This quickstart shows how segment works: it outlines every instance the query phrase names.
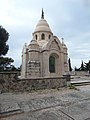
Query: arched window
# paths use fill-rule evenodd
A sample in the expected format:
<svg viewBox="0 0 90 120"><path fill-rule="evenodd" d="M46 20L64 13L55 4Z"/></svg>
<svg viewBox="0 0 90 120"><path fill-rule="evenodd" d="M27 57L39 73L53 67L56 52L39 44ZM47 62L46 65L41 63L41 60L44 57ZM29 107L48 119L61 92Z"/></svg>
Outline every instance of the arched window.
<svg viewBox="0 0 90 120"><path fill-rule="evenodd" d="M55 73L55 57L51 56L49 58L49 72L51 73Z"/></svg>
<svg viewBox="0 0 90 120"><path fill-rule="evenodd" d="M45 34L43 32L41 35L41 39L44 40L45 38Z"/></svg>
<svg viewBox="0 0 90 120"><path fill-rule="evenodd" d="M37 35L35 35L36 41L37 39Z"/></svg>
<svg viewBox="0 0 90 120"><path fill-rule="evenodd" d="M51 37L51 35L49 35L49 40Z"/></svg>

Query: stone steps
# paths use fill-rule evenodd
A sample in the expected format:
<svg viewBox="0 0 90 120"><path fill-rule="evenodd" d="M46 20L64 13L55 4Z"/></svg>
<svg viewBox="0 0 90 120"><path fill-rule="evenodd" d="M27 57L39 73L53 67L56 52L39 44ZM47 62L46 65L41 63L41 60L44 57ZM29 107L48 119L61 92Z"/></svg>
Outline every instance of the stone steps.
<svg viewBox="0 0 90 120"><path fill-rule="evenodd" d="M80 81L78 82L71 82L71 85L80 86L86 85L90 85L90 81Z"/></svg>

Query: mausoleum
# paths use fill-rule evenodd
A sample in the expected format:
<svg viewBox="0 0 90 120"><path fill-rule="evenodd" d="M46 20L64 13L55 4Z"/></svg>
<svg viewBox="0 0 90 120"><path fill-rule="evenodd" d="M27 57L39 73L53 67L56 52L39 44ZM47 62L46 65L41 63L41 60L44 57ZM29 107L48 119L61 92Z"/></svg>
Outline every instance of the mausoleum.
<svg viewBox="0 0 90 120"><path fill-rule="evenodd" d="M53 35L53 33L49 26L49 25L45 19L44 18L44 13L42 9L41 19L38 22L34 31L32 35L32 39L28 45L26 43L24 46L22 52L22 62L21 77L24 78L29 78L46 77L54 77L61 76L66 72L68 71L68 63L67 61L68 57L67 48L63 40L58 38L57 36Z"/></svg>

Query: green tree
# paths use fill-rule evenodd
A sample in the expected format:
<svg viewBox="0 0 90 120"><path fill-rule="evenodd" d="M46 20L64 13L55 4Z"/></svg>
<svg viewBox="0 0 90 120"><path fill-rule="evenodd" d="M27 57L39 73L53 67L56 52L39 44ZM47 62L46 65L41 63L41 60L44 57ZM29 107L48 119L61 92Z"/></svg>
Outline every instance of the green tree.
<svg viewBox="0 0 90 120"><path fill-rule="evenodd" d="M0 71L10 70L12 67L11 63L15 62L14 61L12 58L4 57L0 57ZM14 66L13 65L13 67L14 67Z"/></svg>
<svg viewBox="0 0 90 120"><path fill-rule="evenodd" d="M80 69L81 71L85 71L85 67L84 66L83 59L81 65Z"/></svg>
<svg viewBox="0 0 90 120"><path fill-rule="evenodd" d="M1 26L0 27L0 56L6 55L9 49L9 46L7 45L7 41L9 37L9 33Z"/></svg>
<svg viewBox="0 0 90 120"><path fill-rule="evenodd" d="M71 62L70 57L68 60L69 67L69 71L72 71Z"/></svg>
<svg viewBox="0 0 90 120"><path fill-rule="evenodd" d="M85 63L85 70L89 71L90 74L90 59L88 63Z"/></svg>
<svg viewBox="0 0 90 120"><path fill-rule="evenodd" d="M77 68L75 65L75 71L80 71L80 68Z"/></svg>
<svg viewBox="0 0 90 120"><path fill-rule="evenodd" d="M9 49L9 45L7 43L9 37L9 33L5 30L6 29L1 26L0 27L0 71L4 71L9 70L10 71L11 70L16 71L14 70L19 70L19 68L17 68L13 65L11 64L15 61L11 58L5 57L2 56L5 56L7 53Z"/></svg>

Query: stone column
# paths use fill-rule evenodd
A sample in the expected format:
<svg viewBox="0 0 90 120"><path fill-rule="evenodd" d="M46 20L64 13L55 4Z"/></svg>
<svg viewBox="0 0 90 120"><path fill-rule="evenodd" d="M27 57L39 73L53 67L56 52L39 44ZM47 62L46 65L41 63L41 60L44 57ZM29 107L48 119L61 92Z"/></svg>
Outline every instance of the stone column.
<svg viewBox="0 0 90 120"><path fill-rule="evenodd" d="M26 78L27 76L26 77L27 71L27 45L26 42L23 48L22 55L22 62L21 75L22 78Z"/></svg>
<svg viewBox="0 0 90 120"><path fill-rule="evenodd" d="M43 65L43 69L42 67L43 71L43 76L45 77L49 76L49 56L47 51L46 50L43 54L43 63L42 61Z"/></svg>

